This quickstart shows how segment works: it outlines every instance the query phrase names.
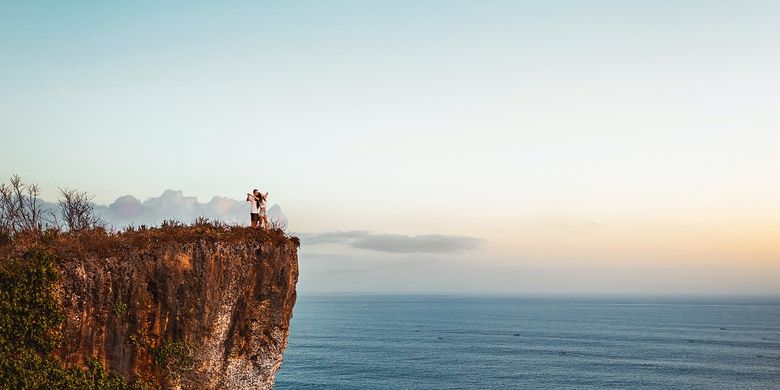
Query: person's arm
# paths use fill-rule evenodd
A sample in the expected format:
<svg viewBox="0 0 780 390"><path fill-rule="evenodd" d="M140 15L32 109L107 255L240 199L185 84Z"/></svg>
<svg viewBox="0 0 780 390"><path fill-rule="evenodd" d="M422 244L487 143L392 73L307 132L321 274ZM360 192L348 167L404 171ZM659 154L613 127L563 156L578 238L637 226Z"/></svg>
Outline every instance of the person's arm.
<svg viewBox="0 0 780 390"><path fill-rule="evenodd" d="M267 192L263 195L262 196L263 200L267 200L269 192Z"/></svg>

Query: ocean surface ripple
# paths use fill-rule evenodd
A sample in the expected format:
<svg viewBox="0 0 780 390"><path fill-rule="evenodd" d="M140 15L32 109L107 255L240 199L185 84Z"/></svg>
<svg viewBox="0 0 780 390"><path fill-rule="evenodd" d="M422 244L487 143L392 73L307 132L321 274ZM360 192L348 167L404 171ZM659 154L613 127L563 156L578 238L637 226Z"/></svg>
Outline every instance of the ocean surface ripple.
<svg viewBox="0 0 780 390"><path fill-rule="evenodd" d="M559 298L523 297L301 295L295 307L289 344L282 369L278 372L276 389L675 389L780 389L780 298Z"/></svg>

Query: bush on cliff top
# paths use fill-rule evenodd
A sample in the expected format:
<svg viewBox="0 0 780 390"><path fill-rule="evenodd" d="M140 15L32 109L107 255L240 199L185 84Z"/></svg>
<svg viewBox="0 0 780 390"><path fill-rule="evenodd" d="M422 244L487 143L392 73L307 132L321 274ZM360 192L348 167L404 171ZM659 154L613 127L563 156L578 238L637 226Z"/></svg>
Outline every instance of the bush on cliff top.
<svg viewBox="0 0 780 390"><path fill-rule="evenodd" d="M96 390L149 389L150 385L141 381L128 382L123 378L106 372L98 361L91 359L85 362L85 368L66 367L51 353L62 342L60 328L63 316L53 296L54 283L59 279L51 253L35 248L20 256L0 260L0 389L92 389Z"/></svg>

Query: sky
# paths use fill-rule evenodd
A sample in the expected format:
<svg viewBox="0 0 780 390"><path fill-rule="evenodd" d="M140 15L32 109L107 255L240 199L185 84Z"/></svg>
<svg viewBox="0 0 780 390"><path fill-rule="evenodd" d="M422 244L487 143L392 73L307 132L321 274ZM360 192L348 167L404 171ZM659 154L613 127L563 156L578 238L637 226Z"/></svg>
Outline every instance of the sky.
<svg viewBox="0 0 780 390"><path fill-rule="evenodd" d="M0 179L15 173L42 186L44 200L55 201L58 186L88 191L107 211L121 196L148 207L146 217L181 209L151 206L183 201L218 204L260 187L284 211L290 230L304 239L300 252L301 292L497 293L516 294L780 294L780 22L780 1L450 1L118 2L0 2Z"/></svg>

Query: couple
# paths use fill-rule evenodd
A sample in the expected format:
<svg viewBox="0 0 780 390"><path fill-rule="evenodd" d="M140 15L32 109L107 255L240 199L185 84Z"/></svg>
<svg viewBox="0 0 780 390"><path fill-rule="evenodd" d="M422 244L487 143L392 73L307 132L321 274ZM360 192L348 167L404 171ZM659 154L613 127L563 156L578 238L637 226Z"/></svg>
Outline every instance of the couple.
<svg viewBox="0 0 780 390"><path fill-rule="evenodd" d="M268 192L262 195L258 189L254 189L252 193L247 193L247 202L250 202L251 207L250 214L252 227L259 227L268 228L268 221L266 211L266 203L268 196Z"/></svg>

